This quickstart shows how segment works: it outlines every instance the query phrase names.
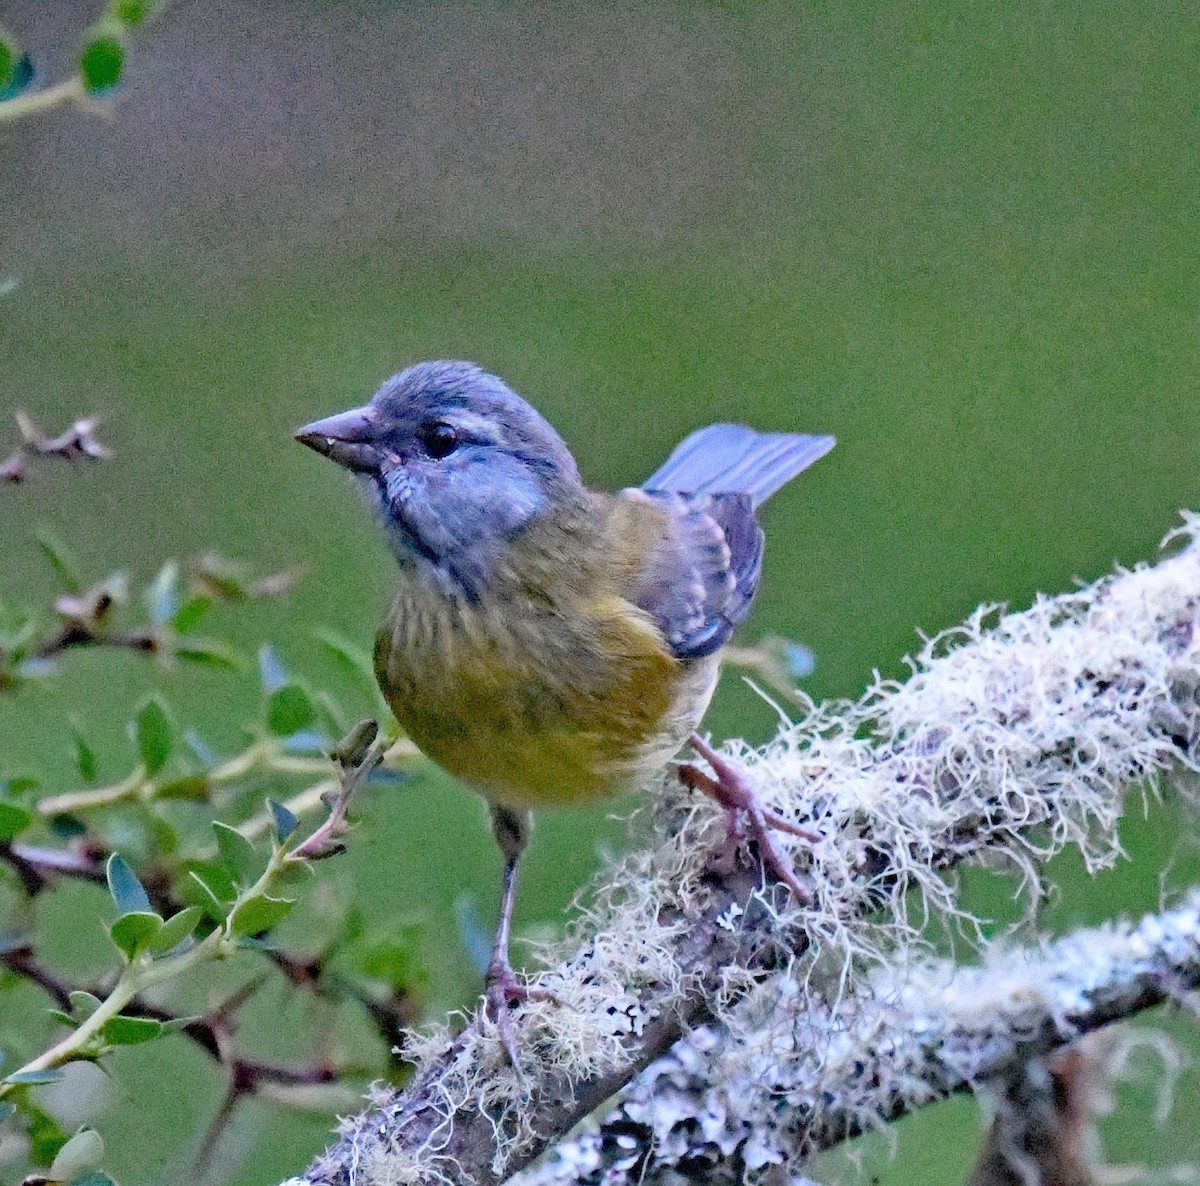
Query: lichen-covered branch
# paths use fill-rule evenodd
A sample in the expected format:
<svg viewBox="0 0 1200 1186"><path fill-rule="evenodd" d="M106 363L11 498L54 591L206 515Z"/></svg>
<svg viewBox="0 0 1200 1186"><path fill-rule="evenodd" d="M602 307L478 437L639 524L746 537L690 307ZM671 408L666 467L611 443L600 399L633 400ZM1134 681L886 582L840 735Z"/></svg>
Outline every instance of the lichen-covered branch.
<svg viewBox="0 0 1200 1186"><path fill-rule="evenodd" d="M1019 1081L1031 1062L1095 1029L1200 987L1200 889L1182 907L1127 924L1077 932L1047 948L995 951L988 967L961 969L939 960L884 971L832 1006L808 999L805 986L783 974L737 1009L732 1029L704 1026L640 1075L618 1107L593 1128L559 1147L546 1164L515 1179L523 1186L652 1186L698 1175L713 1186L742 1182L746 1170L793 1165L819 1150L950 1095L998 1080Z"/></svg>
<svg viewBox="0 0 1200 1186"><path fill-rule="evenodd" d="M959 914L951 867L981 854L1008 861L1026 883L1037 885L1041 862L1071 844L1096 868L1119 853L1116 827L1129 789L1198 764L1200 753L1200 549L1189 546L1154 566L1116 574L1086 589L1039 601L1021 614L982 610L963 626L928 642L904 683L877 683L859 701L804 705L803 715L762 752L739 754L779 812L825 838L812 849L792 852L812 886L813 902L800 908L780 886L761 885L755 861L729 873L712 866L725 826L720 812L667 777L641 821L642 847L609 872L582 912L563 959L538 980L561 1001L532 1000L517 1012L521 1067L509 1067L493 1025L477 1015L457 1038L439 1032L412 1043L419 1070L409 1088L348 1123L340 1140L291 1186L378 1186L420 1181L499 1182L522 1168L695 1026L715 1019L732 1024L738 1001L783 991L782 973L805 990L796 1015L825 1002L852 1002L866 970L892 964L916 939L911 906L914 891L932 911Z"/></svg>

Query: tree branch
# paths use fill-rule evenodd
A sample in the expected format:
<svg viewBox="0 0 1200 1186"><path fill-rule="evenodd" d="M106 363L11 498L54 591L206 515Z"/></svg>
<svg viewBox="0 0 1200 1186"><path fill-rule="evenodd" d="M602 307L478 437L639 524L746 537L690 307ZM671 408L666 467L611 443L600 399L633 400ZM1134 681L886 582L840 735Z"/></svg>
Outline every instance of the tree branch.
<svg viewBox="0 0 1200 1186"><path fill-rule="evenodd" d="M940 960L887 971L832 1007L806 1000L806 987L785 974L738 1009L738 1035L710 1026L695 1032L642 1074L618 1107L594 1128L559 1147L549 1163L516 1179L524 1186L653 1186L703 1171L703 1180L715 1186L740 1182L746 1169L793 1164L884 1122L990 1081L1019 1078L1026 1065L1083 1035L1200 987L1200 888L1179 909L1145 917L1142 922L1075 932L1047 949L1004 950L988 967L960 969ZM770 1034L769 1050L744 1040L751 1034Z"/></svg>
<svg viewBox="0 0 1200 1186"><path fill-rule="evenodd" d="M1112 862L1119 851L1116 829L1126 791L1156 776L1197 768L1200 731L1200 552L1194 544L1154 567L1118 573L1078 592L1040 599L1022 614L983 609L962 627L929 641L905 683L877 683L858 701L805 706L805 715L762 752L740 754L782 815L826 837L808 856L814 903L801 909L778 885L760 886L756 867L718 874L708 860L724 832L721 812L666 779L641 825L647 844L609 872L575 928L574 953L538 980L569 1007L536 1000L517 1011L522 1066L510 1069L494 1026L479 1013L456 1039L440 1032L412 1043L419 1070L409 1088L348 1123L340 1140L289 1186L343 1186L416 1181L499 1182L522 1168L695 1026L715 1019L736 1028L737 1001L781 993L788 982L805 986L796 1011L853 1001L862 968L894 965L918 938L910 920L910 890L922 895L926 909L962 917L947 869L973 856L1003 857L1034 888L1041 862L1070 844L1094 867ZM827 1024L845 1024L835 1008Z"/></svg>

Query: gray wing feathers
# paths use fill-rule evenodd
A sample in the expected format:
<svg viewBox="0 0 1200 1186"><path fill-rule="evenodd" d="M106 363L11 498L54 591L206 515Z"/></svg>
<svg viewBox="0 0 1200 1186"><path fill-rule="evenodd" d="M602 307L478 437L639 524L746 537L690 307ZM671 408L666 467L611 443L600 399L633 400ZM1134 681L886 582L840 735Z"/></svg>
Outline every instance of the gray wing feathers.
<svg viewBox="0 0 1200 1186"><path fill-rule="evenodd" d="M676 658L691 659L710 654L724 644L747 612L761 572L763 538L747 493L680 494L664 491L638 493L639 498L650 498L670 512L670 532L647 559L632 599L654 617Z"/></svg>
<svg viewBox="0 0 1200 1186"><path fill-rule="evenodd" d="M716 424L693 432L671 453L666 462L642 485L646 491L672 491L682 493L746 493L750 498L752 507L757 507L792 478L829 452L835 444L834 437L796 434L762 434L744 426L729 424Z"/></svg>

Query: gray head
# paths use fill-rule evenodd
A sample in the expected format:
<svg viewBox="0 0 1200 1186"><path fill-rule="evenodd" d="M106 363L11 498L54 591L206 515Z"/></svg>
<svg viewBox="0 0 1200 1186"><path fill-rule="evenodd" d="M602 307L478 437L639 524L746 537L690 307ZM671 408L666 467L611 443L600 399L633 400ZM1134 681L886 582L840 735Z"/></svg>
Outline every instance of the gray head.
<svg viewBox="0 0 1200 1186"><path fill-rule="evenodd" d="M577 468L563 441L545 419L499 379L468 362L440 361L416 364L385 382L367 406L319 420L296 431L295 438L355 473L380 516L400 564L417 563L434 578L471 597L489 574L503 545L546 508L581 491Z"/></svg>

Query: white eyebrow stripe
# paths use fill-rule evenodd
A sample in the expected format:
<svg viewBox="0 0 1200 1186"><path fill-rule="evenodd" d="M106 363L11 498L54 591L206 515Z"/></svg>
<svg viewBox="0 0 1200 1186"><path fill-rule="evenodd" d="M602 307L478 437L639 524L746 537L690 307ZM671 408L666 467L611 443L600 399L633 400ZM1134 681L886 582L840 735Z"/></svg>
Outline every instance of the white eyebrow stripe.
<svg viewBox="0 0 1200 1186"><path fill-rule="evenodd" d="M464 410L456 410L446 417L446 421L472 439L483 442L494 443L499 441L500 434L494 418Z"/></svg>

